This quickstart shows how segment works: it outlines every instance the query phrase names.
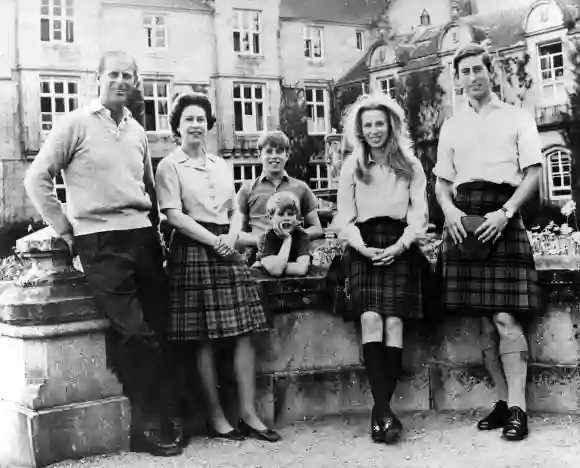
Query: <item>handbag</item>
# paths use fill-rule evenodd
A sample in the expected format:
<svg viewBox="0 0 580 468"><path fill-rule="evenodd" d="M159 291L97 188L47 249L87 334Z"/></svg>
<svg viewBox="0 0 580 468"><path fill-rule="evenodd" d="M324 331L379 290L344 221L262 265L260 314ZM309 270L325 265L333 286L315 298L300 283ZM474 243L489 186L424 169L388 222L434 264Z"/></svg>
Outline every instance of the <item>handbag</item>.
<svg viewBox="0 0 580 468"><path fill-rule="evenodd" d="M462 256L469 260L474 260L483 261L488 257L495 243L489 241L484 243L479 240L475 233L475 232L486 220L484 216L468 215L461 218L462 224L468 236L458 246Z"/></svg>

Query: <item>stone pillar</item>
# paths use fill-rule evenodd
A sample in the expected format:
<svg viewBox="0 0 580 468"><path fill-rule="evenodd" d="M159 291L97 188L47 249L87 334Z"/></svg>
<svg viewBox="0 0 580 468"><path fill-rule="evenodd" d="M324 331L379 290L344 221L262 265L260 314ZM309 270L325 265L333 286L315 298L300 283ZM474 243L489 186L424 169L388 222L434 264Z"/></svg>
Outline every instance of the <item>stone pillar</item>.
<svg viewBox="0 0 580 468"><path fill-rule="evenodd" d="M121 386L106 366L105 331L109 322L98 314L82 273L74 268L67 246L49 227L20 239L17 243L17 250L30 265L20 278L10 282L0 283L0 377L0 465L40 467L64 460L129 450L130 411L128 401L123 395Z"/></svg>

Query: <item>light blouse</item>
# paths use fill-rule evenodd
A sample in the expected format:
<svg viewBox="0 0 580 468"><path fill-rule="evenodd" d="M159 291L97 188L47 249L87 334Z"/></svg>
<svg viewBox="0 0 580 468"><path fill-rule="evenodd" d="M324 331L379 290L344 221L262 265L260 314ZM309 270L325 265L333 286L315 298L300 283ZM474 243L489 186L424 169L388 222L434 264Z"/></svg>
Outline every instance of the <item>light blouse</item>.
<svg viewBox="0 0 580 468"><path fill-rule="evenodd" d="M156 174L156 191L160 210L176 209L181 211L196 221L224 225L229 224L229 216L232 211L237 209L237 201L232 170L225 160L219 157L207 153L205 163L200 165L186 155L181 149L177 148L159 163Z"/></svg>
<svg viewBox="0 0 580 468"><path fill-rule="evenodd" d="M388 217L398 220L406 221L407 225L400 239L407 246L425 236L428 225L428 207L426 195L426 175L419 160L415 160L413 175L409 180L398 176L389 166L376 163L371 161L369 183L364 183L355 176L357 151L355 151L344 162L339 181L337 197L337 207L338 211L336 224L341 228L341 237L351 245L362 244L362 238L356 223L379 217Z"/></svg>

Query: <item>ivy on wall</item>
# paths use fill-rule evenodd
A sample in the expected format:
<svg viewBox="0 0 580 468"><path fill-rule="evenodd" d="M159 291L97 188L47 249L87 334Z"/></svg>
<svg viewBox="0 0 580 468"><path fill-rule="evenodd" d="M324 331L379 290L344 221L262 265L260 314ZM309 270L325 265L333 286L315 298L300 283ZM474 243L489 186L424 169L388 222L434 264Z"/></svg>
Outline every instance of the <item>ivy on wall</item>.
<svg viewBox="0 0 580 468"><path fill-rule="evenodd" d="M324 136L310 136L308 133L305 93L303 88L287 86L282 86L281 93L280 118L280 128L288 137L290 141L290 157L287 166L287 172L292 176L308 183L308 169L310 158L314 155L324 151Z"/></svg>

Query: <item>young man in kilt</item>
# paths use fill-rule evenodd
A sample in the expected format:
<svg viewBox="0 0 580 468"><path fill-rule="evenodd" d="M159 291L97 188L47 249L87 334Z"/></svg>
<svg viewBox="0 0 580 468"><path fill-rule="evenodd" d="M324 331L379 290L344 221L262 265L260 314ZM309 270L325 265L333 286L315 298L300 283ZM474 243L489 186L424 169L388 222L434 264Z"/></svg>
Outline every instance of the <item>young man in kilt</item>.
<svg viewBox="0 0 580 468"><path fill-rule="evenodd" d="M33 203L45 220L68 244L71 250L79 255L88 284L94 294L97 306L112 322L107 334L107 364L119 379L132 406L131 448L136 451L142 451L161 456L177 455L182 452L176 441L172 419L172 393L164 343L165 323L168 317L169 298L158 229L159 215L146 133L126 108L128 96L133 92L138 82L138 70L134 58L122 52L107 52L101 59L97 75L100 96L88 106L71 112L54 128L32 164L25 178L25 187ZM63 171L68 195L67 212L63 210L54 192L54 178Z"/></svg>
<svg viewBox="0 0 580 468"><path fill-rule="evenodd" d="M437 163L433 171L437 177L436 196L445 215L446 225L442 253L443 307L448 310L474 313L482 317L485 362L498 390L499 400L490 414L478 423L479 430L503 429L503 436L509 440L523 440L528 434L526 407L527 344L522 325L538 308L537 279L531 246L519 213L523 205L537 191L541 174L541 143L534 119L524 110L500 101L491 91L492 63L484 48L476 44L470 44L460 49L454 58L454 68L470 104L444 123L440 134ZM463 219L467 214L484 217L483 223L469 236ZM487 255L479 261L466 247L466 240L480 242L479 249ZM499 336L499 354L501 361L497 359L497 346L491 334L496 330Z"/></svg>

